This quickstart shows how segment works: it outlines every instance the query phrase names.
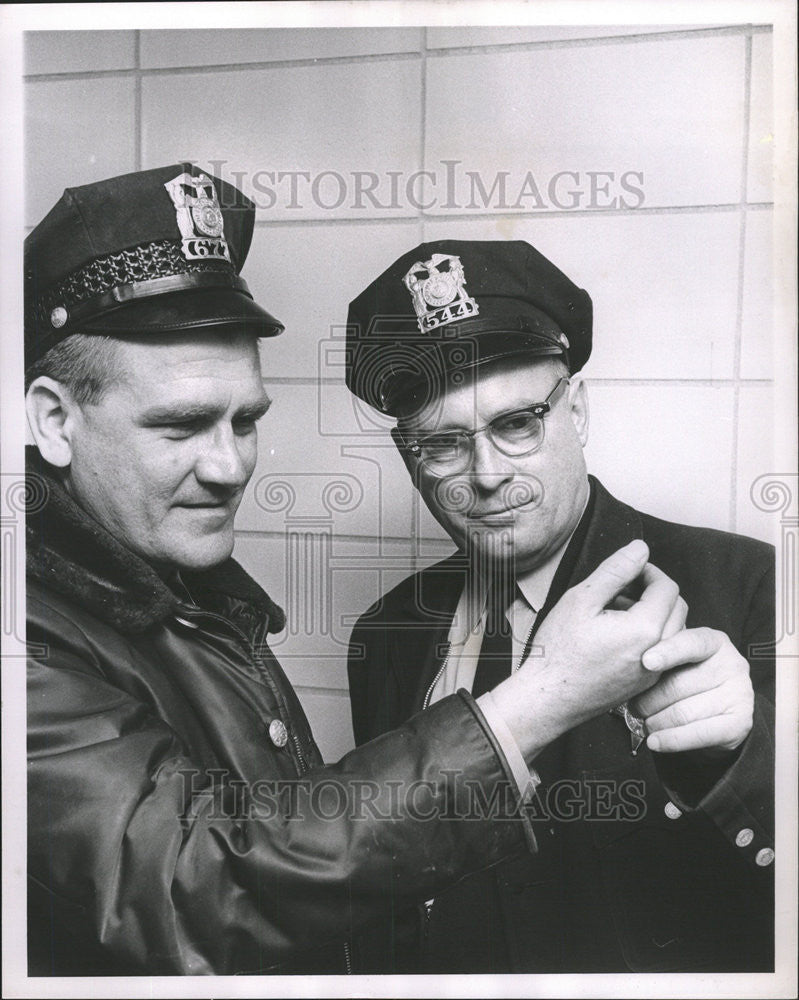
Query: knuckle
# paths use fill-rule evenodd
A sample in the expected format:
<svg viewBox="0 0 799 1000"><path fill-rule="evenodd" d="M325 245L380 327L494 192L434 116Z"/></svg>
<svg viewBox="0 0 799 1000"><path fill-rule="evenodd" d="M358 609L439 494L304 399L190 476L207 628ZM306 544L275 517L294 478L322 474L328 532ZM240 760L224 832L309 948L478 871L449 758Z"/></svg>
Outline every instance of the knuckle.
<svg viewBox="0 0 799 1000"><path fill-rule="evenodd" d="M674 733L666 732L659 733L659 749L664 752L671 752L679 748L679 743L678 739Z"/></svg>
<svg viewBox="0 0 799 1000"><path fill-rule="evenodd" d="M667 673L661 676L657 683L656 688L657 692L660 696L662 704L667 706L675 700L674 693L674 684L672 676Z"/></svg>
<svg viewBox="0 0 799 1000"><path fill-rule="evenodd" d="M682 727L687 725L691 721L690 714L683 705L677 704L672 707L672 722L675 727Z"/></svg>
<svg viewBox="0 0 799 1000"><path fill-rule="evenodd" d="M643 651L657 644L661 637L662 630L654 620L648 616L639 623L636 632L635 639L637 643Z"/></svg>

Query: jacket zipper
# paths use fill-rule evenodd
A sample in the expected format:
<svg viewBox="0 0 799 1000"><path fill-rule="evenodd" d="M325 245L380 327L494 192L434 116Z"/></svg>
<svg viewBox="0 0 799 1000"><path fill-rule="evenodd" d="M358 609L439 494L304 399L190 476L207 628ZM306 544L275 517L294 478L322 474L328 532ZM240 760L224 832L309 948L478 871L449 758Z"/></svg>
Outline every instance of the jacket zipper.
<svg viewBox="0 0 799 1000"><path fill-rule="evenodd" d="M303 772L308 771L308 765L301 749L298 737L293 728L290 730L292 741Z"/></svg>
<svg viewBox="0 0 799 1000"><path fill-rule="evenodd" d="M221 621L240 637L249 653L262 669L268 669L254 646L243 632L232 622L220 615L200 609L201 614L208 616L212 619ZM302 773L308 771L308 763L302 751L299 739L292 724L288 728ZM351 976L353 971L352 966L351 950L349 941L344 941L344 958L346 974ZM199 630L200 626L176 615L177 620L188 627Z"/></svg>
<svg viewBox="0 0 799 1000"><path fill-rule="evenodd" d="M427 691L423 702L422 709L428 709L433 691L447 667L450 658L451 650L451 644L448 644L446 656L444 661L435 676ZM536 621L535 617L527 633L518 662L513 666L512 671L514 673L520 668L525 656L529 651L529 647Z"/></svg>
<svg viewBox="0 0 799 1000"><path fill-rule="evenodd" d="M199 608L199 613L208 618L221 622L229 628L239 637L248 653L264 672L269 670L259 655L255 647L241 629L228 619L215 613ZM301 749L299 739L289 718L287 728L290 734L300 767L300 774L308 770L308 763ZM200 626L176 614L174 618L182 624L191 628L199 630ZM281 720L285 725L287 720Z"/></svg>
<svg viewBox="0 0 799 1000"><path fill-rule="evenodd" d="M529 629L523 645L521 654L518 661L512 668L512 673L515 673L520 667L525 657L529 652L533 633L537 619L537 615L536 614Z"/></svg>
<svg viewBox="0 0 799 1000"><path fill-rule="evenodd" d="M422 709L428 709L433 690L443 674L449 662L451 651L451 642L447 647L445 658L441 666L437 672L424 697ZM431 912L436 899L432 899L423 903L424 909L424 938L426 939Z"/></svg>
<svg viewBox="0 0 799 1000"><path fill-rule="evenodd" d="M429 706L433 690L443 674L449 662L451 650L451 644L448 644L447 653L444 661L435 676L425 695L422 708L426 710ZM529 629L518 661L513 667L511 671L515 673L520 667L528 651L534 628L537 617L536 615ZM424 903L424 933L427 934L428 927L435 899L431 899Z"/></svg>
<svg viewBox="0 0 799 1000"><path fill-rule="evenodd" d="M422 709L428 709L433 690L446 669L450 658L451 648L451 643L448 643L446 656L441 666L435 676L427 691L423 701Z"/></svg>

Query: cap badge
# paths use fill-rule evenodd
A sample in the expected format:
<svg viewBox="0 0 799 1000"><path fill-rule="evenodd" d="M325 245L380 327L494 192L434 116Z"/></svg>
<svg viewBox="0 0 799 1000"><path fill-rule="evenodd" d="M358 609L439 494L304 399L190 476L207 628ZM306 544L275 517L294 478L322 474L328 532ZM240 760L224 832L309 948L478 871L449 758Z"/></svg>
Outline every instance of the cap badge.
<svg viewBox="0 0 799 1000"><path fill-rule="evenodd" d="M476 301L467 294L464 287L466 283L463 266L458 255L434 254L429 261L415 263L402 280L411 294L419 328L423 333L445 325L477 315L479 311Z"/></svg>
<svg viewBox="0 0 799 1000"><path fill-rule="evenodd" d="M178 225L182 238L182 251L187 260L217 258L231 260L228 246L224 236L223 219L214 184L207 175L193 176L184 172L164 185L175 207Z"/></svg>

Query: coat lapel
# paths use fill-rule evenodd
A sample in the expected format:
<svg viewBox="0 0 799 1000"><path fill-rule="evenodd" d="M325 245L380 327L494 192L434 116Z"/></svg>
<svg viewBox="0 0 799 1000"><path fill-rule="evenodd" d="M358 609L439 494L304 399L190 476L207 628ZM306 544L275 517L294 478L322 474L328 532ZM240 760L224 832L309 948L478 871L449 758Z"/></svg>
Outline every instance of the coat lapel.
<svg viewBox="0 0 799 1000"><path fill-rule="evenodd" d="M400 702L413 714L421 710L426 692L444 660L449 648L448 637L451 624L468 573L468 564L464 555L459 552L415 576L413 592L405 599L403 610L407 619L402 629L395 632L391 659L400 695Z"/></svg>
<svg viewBox="0 0 799 1000"><path fill-rule="evenodd" d="M448 653L448 636L453 617L468 574L468 559L459 552L414 577L414 588L402 604L405 620L401 629L393 630L393 641L390 655L399 703L405 709L402 718L421 710L425 695ZM582 581L608 556L633 539L642 537L642 526L638 512L614 499L597 480L590 476L591 498L584 519L566 551L536 624L536 628L568 588Z"/></svg>
<svg viewBox="0 0 799 1000"><path fill-rule="evenodd" d="M640 516L637 511L615 499L593 476L588 476L592 494L585 530L569 569L568 576L559 580L557 573L545 605L547 610L560 599L565 590L583 581L605 559L620 548L637 538L643 538L643 530Z"/></svg>

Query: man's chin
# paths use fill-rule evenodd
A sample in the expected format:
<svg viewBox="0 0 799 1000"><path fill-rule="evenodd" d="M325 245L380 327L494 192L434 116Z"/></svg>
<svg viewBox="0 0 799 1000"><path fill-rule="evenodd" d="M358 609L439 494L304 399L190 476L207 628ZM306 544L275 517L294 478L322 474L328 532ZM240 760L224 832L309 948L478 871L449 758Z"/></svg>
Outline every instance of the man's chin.
<svg viewBox="0 0 799 1000"><path fill-rule="evenodd" d="M197 539L186 545L174 548L170 555L170 563L179 570L200 571L208 570L228 559L232 553L234 546L234 540L231 532L228 537Z"/></svg>
<svg viewBox="0 0 799 1000"><path fill-rule="evenodd" d="M520 575L536 568L547 560L547 546L536 546L524 537L520 538L506 528L504 532L498 529L471 531L466 548L471 553L471 558L479 563L499 562L505 564L512 564L514 575Z"/></svg>

